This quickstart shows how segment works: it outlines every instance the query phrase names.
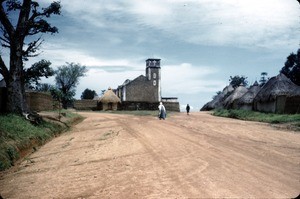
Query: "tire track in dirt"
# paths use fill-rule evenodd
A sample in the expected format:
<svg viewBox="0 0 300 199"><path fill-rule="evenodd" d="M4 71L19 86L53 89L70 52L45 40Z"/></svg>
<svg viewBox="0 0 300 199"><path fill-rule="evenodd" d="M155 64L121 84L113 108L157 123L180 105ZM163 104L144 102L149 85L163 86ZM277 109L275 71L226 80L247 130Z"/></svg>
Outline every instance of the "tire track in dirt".
<svg viewBox="0 0 300 199"><path fill-rule="evenodd" d="M80 198L214 198L288 198L295 197L299 194L300 186L300 171L299 167L300 157L299 145L300 139L299 134L275 130L267 125L213 117L205 113L191 113L190 117L185 114L175 114L163 121L153 117L141 117L137 116L91 113L81 113L87 118L70 132L64 134L48 143L22 163L17 171L9 173L0 179L0 194L6 198Z"/></svg>

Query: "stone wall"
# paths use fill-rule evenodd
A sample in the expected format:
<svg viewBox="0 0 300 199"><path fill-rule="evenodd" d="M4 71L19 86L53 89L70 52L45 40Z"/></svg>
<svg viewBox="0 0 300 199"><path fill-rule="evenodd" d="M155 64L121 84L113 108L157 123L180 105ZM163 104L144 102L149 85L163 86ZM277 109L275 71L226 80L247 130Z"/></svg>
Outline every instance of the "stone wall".
<svg viewBox="0 0 300 199"><path fill-rule="evenodd" d="M100 108L98 104L98 101L96 100L91 100L85 99L83 100L75 100L74 103L74 108L77 110L100 110Z"/></svg>
<svg viewBox="0 0 300 199"><path fill-rule="evenodd" d="M144 101L151 102L155 102L159 101L159 84L153 85L153 82L149 80L144 76L141 75L122 88L126 90L126 92L125 101L146 102ZM123 96L118 96L122 99L125 99L121 97Z"/></svg>

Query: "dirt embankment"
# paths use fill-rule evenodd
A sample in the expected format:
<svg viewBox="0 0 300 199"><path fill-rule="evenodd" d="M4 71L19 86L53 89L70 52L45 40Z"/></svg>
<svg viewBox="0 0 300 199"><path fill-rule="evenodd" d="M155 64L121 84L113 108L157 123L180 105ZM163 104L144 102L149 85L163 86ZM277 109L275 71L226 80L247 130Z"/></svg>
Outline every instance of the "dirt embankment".
<svg viewBox="0 0 300 199"><path fill-rule="evenodd" d="M273 128L266 124L214 117L206 113L192 113L189 117L183 113L174 115L165 121L152 117L142 117L125 115L90 113L81 113L87 118L70 132L64 134L48 143L39 150L24 160L16 171L7 173L0 178L0 194L5 198L134 198L219 198L223 197L238 198L287 198L296 197L300 192L300 134Z"/></svg>

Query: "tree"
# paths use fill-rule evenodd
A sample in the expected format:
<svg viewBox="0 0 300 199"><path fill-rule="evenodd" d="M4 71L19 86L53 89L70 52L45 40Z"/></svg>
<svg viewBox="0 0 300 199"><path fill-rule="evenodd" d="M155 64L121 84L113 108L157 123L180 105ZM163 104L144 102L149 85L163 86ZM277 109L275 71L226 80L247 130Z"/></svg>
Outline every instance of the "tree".
<svg viewBox="0 0 300 199"><path fill-rule="evenodd" d="M266 72L262 72L261 75L261 79L259 81L261 84L262 87L267 81L267 77L268 73Z"/></svg>
<svg viewBox="0 0 300 199"><path fill-rule="evenodd" d="M81 96L81 99L93 99L96 95L97 97L97 94L95 90L91 90L87 88L83 91L83 92Z"/></svg>
<svg viewBox="0 0 300 199"><path fill-rule="evenodd" d="M297 54L292 53L288 56L284 66L283 67L280 71L282 73L286 75L291 81L300 86L300 49L298 49Z"/></svg>
<svg viewBox="0 0 300 199"><path fill-rule="evenodd" d="M79 82L79 78L84 76L87 71L86 67L79 64L71 63L65 63L68 65L64 65L58 68L55 72L56 76L55 79L57 87L62 93L62 99L61 99L63 107L64 108L66 109L69 102L71 102L75 94L75 89Z"/></svg>
<svg viewBox="0 0 300 199"><path fill-rule="evenodd" d="M28 87L32 89L34 88L38 88L40 79L41 77L45 77L47 78L54 75L54 70L50 67L51 63L50 61L42 60L38 62L32 65L33 66L27 69L24 69L24 73L25 83Z"/></svg>
<svg viewBox="0 0 300 199"><path fill-rule="evenodd" d="M232 88L236 88L242 84L243 86L247 86L248 84L247 77L237 75L233 77L231 75L229 80L230 84L234 87Z"/></svg>
<svg viewBox="0 0 300 199"><path fill-rule="evenodd" d="M38 84L35 88L35 90L42 92L51 92L51 88L52 89L55 87L51 85L46 83L41 83L43 84Z"/></svg>
<svg viewBox="0 0 300 199"><path fill-rule="evenodd" d="M10 54L9 68L4 62L0 54L0 74L3 76L7 86L7 111L17 113L27 112L28 110L25 95L25 82L24 63L27 59L38 55L37 52L43 41L41 37L42 33L57 33L58 29L50 24L44 19L50 17L54 14L59 16L61 7L59 2L54 2L45 8L40 8L38 1L28 0L23 0L22 3L18 0L0 0L0 21L1 25L0 27L2 36L0 38L2 46L9 49ZM11 16L19 16L16 18Z"/></svg>

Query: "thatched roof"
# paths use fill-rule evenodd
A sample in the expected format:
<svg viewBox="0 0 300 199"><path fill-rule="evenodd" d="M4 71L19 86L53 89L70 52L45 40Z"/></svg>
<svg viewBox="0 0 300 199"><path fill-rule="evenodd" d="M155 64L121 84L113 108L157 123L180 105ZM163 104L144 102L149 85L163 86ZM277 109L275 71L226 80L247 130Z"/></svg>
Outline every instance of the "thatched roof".
<svg viewBox="0 0 300 199"><path fill-rule="evenodd" d="M221 93L216 96L215 96L213 100L205 104L200 110L201 111L207 111L218 108L223 108L223 104L224 98L230 94L232 91L233 93L234 87L233 89L232 85L229 85L225 87Z"/></svg>
<svg viewBox="0 0 300 199"><path fill-rule="evenodd" d="M100 99L99 101L103 103L116 103L120 102L120 100L118 96L113 92L111 88L109 88Z"/></svg>
<svg viewBox="0 0 300 199"><path fill-rule="evenodd" d="M245 104L252 104L253 101L255 97L261 88L257 82L256 80L255 82L243 96L236 100L236 103L240 105Z"/></svg>
<svg viewBox="0 0 300 199"><path fill-rule="evenodd" d="M269 79L266 83L257 94L254 100L255 101L266 102L275 100L277 96L279 96L284 95L289 97L296 96L300 96L300 87L295 84L283 74L282 73L278 75Z"/></svg>
<svg viewBox="0 0 300 199"><path fill-rule="evenodd" d="M232 93L225 99L224 103L224 107L228 108L232 105L233 101L238 99L244 95L248 90L248 89L241 85L242 86L237 87L233 92L234 93Z"/></svg>

